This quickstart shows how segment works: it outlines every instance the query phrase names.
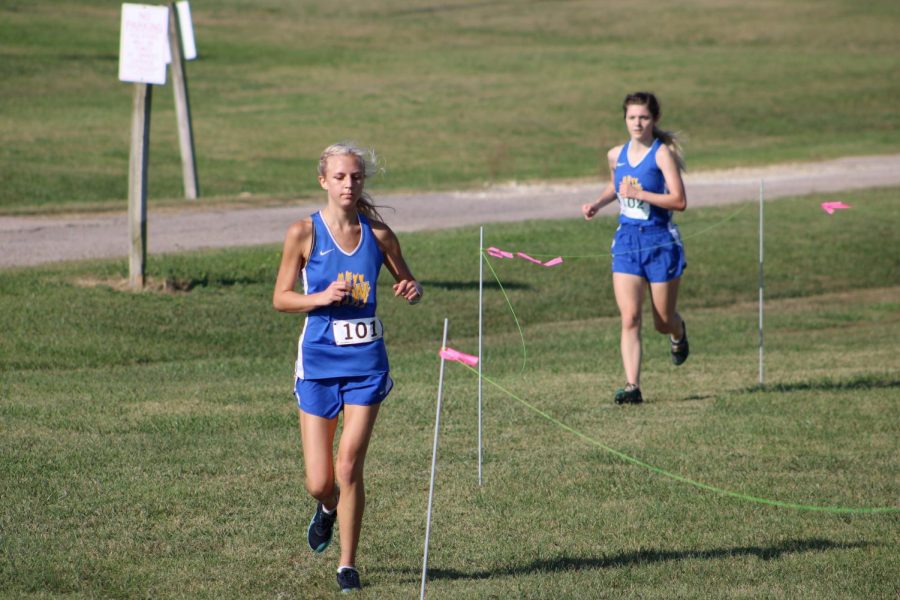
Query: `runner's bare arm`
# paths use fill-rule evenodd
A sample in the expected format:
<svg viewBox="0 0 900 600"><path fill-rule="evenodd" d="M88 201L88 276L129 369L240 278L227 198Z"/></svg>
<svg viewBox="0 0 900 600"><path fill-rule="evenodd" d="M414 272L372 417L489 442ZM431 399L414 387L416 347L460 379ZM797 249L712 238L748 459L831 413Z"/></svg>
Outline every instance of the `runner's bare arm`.
<svg viewBox="0 0 900 600"><path fill-rule="evenodd" d="M614 185L615 177L615 166L617 158L623 146L618 146L611 149L607 155L608 164L610 171L610 180L594 203L587 203L582 206L582 212L586 220L592 219L597 213L601 209L616 199L616 194Z"/></svg>
<svg viewBox="0 0 900 600"><path fill-rule="evenodd" d="M341 301L350 291L350 282L334 282L324 291L308 295L295 290L300 271L308 259L313 236L313 226L311 220L305 219L296 222L290 226L285 238L281 261L273 294L273 306L277 311L292 313L307 313L319 307Z"/></svg>
<svg viewBox="0 0 900 600"><path fill-rule="evenodd" d="M411 305L420 301L424 291L422 287L415 279L403 257L398 239L392 230L386 225L382 223L372 222L372 228L381 249L385 257L385 265L396 281L393 287L395 296L400 296L406 299Z"/></svg>

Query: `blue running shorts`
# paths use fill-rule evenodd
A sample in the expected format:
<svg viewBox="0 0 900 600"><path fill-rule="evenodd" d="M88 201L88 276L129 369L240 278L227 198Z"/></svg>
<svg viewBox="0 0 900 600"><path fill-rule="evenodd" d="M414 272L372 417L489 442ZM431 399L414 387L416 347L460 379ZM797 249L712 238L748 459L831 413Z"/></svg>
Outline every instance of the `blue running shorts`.
<svg viewBox="0 0 900 600"><path fill-rule="evenodd" d="M612 262L612 272L639 276L652 283L660 283L673 280L681 276L687 265L679 231L675 224L642 226L629 224L620 224L616 232L611 246Z"/></svg>
<svg viewBox="0 0 900 600"><path fill-rule="evenodd" d="M366 406L380 404L392 390L393 382L388 372L369 375L323 379L295 379L295 393L299 408L306 413L329 419L336 418L346 404Z"/></svg>

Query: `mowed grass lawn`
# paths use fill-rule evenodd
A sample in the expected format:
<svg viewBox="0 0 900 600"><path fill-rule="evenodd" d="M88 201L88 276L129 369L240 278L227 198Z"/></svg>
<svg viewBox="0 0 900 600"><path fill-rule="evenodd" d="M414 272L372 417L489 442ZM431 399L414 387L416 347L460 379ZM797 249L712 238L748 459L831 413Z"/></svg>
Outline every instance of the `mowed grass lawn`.
<svg viewBox="0 0 900 600"><path fill-rule="evenodd" d="M671 366L665 339L645 329L644 406L615 407L610 395L622 382L616 315L606 254L615 219L490 225L485 244L542 255L566 255L565 264L548 270L520 261L491 261L523 328L525 348L496 281L486 281L484 371L495 383L578 433L566 430L488 383L484 389L484 485L476 484L476 378L459 364L447 363L430 554L430 598L554 598L643 597L894 598L897 593L900 513L840 514L777 508L711 493L652 473L608 453L600 443L673 473L737 493L803 505L852 508L892 508L900 495L900 372L896 341L900 335L900 293L897 188L777 201L767 204L766 388L757 384L757 214L755 204L689 211L679 216L690 259L680 307L690 324L692 356L681 368ZM0 594L6 597L332 597L337 550L314 556L305 546L305 530L314 505L305 493L290 374L302 317L277 314L269 301L280 248L268 247L151 257L149 268L155 282L167 280L190 292L117 292L128 271L124 261L80 263L3 271L0 283ZM367 597L414 597L418 590L424 536L442 321L449 318L451 347L477 352L477 229L402 235L405 254L427 289L426 300L413 308L391 299L386 275L379 289L396 387L379 417L367 464L368 504L359 561ZM817 205L824 200L843 200L854 208L828 216Z"/></svg>
<svg viewBox="0 0 900 600"><path fill-rule="evenodd" d="M195 0L190 3L200 58L187 65L201 196L260 202L318 193L315 181L307 176L325 145L348 137L376 147L387 160L387 185L395 189L455 189L511 180L586 178L606 174L605 151L625 139L620 106L625 93L646 88L660 94L664 126L684 133L691 169L801 161L899 151L897 98L900 94L900 4L894 0L761 0L751 3L728 0L633 0L624 4L592 1L371 0L337 5L295 0ZM118 81L121 3L104 0L7 0L0 7L0 213L99 208L124 210L126 199L132 86ZM148 194L155 203L184 198L171 83L153 92Z"/></svg>

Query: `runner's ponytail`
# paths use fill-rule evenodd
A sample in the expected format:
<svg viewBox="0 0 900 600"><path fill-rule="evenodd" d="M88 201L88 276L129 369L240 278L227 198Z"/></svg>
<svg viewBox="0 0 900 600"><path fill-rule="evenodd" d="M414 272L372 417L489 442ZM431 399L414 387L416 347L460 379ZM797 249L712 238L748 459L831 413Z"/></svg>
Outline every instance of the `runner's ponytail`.
<svg viewBox="0 0 900 600"><path fill-rule="evenodd" d="M686 167L683 155L683 149L677 133L661 129L654 125L653 130L653 135L660 140L663 144L667 146L672 153L679 169L682 173L686 171Z"/></svg>

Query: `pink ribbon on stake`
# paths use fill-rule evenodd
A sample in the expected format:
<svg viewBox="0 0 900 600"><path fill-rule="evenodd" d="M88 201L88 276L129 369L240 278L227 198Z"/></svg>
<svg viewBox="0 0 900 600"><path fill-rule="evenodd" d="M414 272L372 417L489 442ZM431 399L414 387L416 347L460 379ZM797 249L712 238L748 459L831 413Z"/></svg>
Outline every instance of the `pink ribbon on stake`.
<svg viewBox="0 0 900 600"><path fill-rule="evenodd" d="M510 258L508 259L514 258L513 254L499 249L495 247L489 247L486 252L491 256L498 258Z"/></svg>
<svg viewBox="0 0 900 600"><path fill-rule="evenodd" d="M517 252L517 256L533 263L546 267L551 267L562 263L563 261L562 257L557 257L546 262L541 261L521 252Z"/></svg>
<svg viewBox="0 0 900 600"><path fill-rule="evenodd" d="M447 347L441 349L439 353L441 358L458 362L474 367L478 364L478 357L461 352L451 348Z"/></svg>
<svg viewBox="0 0 900 600"><path fill-rule="evenodd" d="M533 263L546 267L551 267L563 263L562 257L557 257L548 261L543 262L522 252L516 252L516 254L499 249L495 247L489 247L486 251L489 255L498 258L502 258L511 259L517 256L518 257Z"/></svg>
<svg viewBox="0 0 900 600"><path fill-rule="evenodd" d="M821 207L827 214L834 214L835 210L842 209L848 209L852 207L842 202L822 202Z"/></svg>

